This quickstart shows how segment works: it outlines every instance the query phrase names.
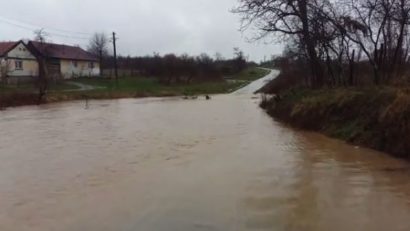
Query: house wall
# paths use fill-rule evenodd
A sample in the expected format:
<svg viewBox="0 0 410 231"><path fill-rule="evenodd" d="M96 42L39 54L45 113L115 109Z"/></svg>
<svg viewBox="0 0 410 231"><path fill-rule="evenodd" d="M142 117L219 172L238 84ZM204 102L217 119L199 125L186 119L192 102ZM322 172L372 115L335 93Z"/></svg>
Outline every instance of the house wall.
<svg viewBox="0 0 410 231"><path fill-rule="evenodd" d="M18 76L25 77L37 77L39 68L38 63L36 60L21 60L23 65L23 69L16 69L16 61L20 59L7 58L8 72L8 76L13 77L20 77Z"/></svg>
<svg viewBox="0 0 410 231"><path fill-rule="evenodd" d="M2 68L7 68L7 75L10 77L34 77L38 76L39 67L38 63L36 59L26 47L21 43L10 51L8 53L3 62L1 62ZM16 69L16 61L22 61L22 69Z"/></svg>
<svg viewBox="0 0 410 231"><path fill-rule="evenodd" d="M100 76L100 70L99 63L97 62L93 62L94 64L94 68L89 68L90 61L83 61L65 60L61 60L60 65L61 63L61 73L64 79L69 79L79 77L93 77ZM74 65L74 62L76 62L77 66Z"/></svg>
<svg viewBox="0 0 410 231"><path fill-rule="evenodd" d="M19 43L15 48L8 52L7 56L11 58L29 59L35 60L36 59L34 55L29 51L23 43Z"/></svg>

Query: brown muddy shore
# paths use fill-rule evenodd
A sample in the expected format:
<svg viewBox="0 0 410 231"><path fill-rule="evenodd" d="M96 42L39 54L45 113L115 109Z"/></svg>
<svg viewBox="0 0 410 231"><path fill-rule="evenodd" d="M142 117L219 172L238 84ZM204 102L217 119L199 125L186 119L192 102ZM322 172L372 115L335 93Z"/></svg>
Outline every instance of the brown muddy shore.
<svg viewBox="0 0 410 231"><path fill-rule="evenodd" d="M280 98L265 100L260 104L271 116L294 127L320 132L329 136L347 141L352 144L367 147L392 154L393 156L408 159L410 156L410 89L387 87L373 87L371 88L344 88L313 90L304 88L300 88L283 91L280 94Z"/></svg>
<svg viewBox="0 0 410 231"><path fill-rule="evenodd" d="M97 100L121 99L126 98L131 98L166 97L170 97L177 96L183 94L179 94L167 92L154 93L144 92L120 92L100 91L98 92L87 92L83 93L79 92L74 92L62 94L52 94L48 95L45 99L39 102L38 98L38 94L34 93L20 93L4 94L0 96L0 110L5 108L14 107L36 105L63 102L69 101L84 100L92 99Z"/></svg>

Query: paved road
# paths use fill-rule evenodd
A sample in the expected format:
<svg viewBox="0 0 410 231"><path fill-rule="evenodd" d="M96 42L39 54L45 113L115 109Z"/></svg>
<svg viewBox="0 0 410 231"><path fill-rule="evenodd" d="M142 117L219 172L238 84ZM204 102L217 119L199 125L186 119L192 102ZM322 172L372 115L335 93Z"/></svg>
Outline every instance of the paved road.
<svg viewBox="0 0 410 231"><path fill-rule="evenodd" d="M97 87L90 85L85 84L76 82L68 81L69 82L65 82L67 83L75 86L79 88L77 89L66 90L67 92L80 91L86 91L98 89L103 89L103 87Z"/></svg>
<svg viewBox="0 0 410 231"><path fill-rule="evenodd" d="M240 89L232 93L236 95L241 94L252 94L259 90L260 89L269 82L275 78L276 78L279 73L279 72L275 70L271 70L271 72L266 76L262 78L251 83L243 88Z"/></svg>

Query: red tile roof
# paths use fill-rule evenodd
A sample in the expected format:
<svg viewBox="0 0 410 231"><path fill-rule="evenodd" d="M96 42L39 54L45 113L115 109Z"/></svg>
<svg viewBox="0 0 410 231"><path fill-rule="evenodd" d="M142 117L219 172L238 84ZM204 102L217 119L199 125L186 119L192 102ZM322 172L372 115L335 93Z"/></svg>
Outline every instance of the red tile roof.
<svg viewBox="0 0 410 231"><path fill-rule="evenodd" d="M0 56L3 56L16 46L20 41L16 41L18 42L0 42Z"/></svg>
<svg viewBox="0 0 410 231"><path fill-rule="evenodd" d="M95 61L99 60L94 56L88 52L79 47L73 46L64 45L48 43L42 43L34 41L30 41L30 47L34 48L38 53L44 56L49 58L53 58L71 60Z"/></svg>

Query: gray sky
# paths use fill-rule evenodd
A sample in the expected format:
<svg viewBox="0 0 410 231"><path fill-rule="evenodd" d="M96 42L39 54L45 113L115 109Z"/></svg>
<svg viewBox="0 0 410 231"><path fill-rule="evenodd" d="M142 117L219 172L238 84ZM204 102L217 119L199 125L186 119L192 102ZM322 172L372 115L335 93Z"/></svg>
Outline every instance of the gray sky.
<svg viewBox="0 0 410 231"><path fill-rule="evenodd" d="M23 38L33 38L33 29L44 27L50 35L49 39L54 42L86 47L89 35L95 31L109 33L116 31L119 38L118 47L120 55L136 55L140 56L158 52L162 54L171 53L197 55L203 52L213 56L217 51L227 58L233 55L233 47L240 47L252 60L259 61L265 57L269 58L273 54L281 54L282 46L275 44L266 44L266 42L248 43L247 38L253 36L251 31L243 33L238 31L240 25L238 16L229 12L237 4L237 0L19 0L17 1L9 1L1 6L0 23L0 40L17 40Z"/></svg>

